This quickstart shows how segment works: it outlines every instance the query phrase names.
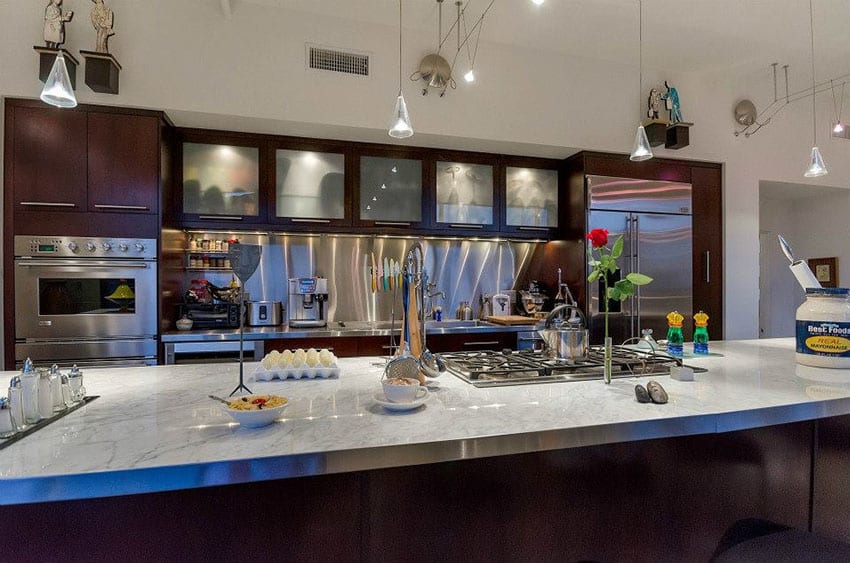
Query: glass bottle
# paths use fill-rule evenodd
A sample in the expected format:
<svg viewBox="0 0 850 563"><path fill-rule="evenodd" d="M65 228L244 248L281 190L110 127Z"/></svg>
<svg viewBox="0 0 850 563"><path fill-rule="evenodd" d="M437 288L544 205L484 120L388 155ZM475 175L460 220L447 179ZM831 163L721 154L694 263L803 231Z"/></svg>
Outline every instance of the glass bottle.
<svg viewBox="0 0 850 563"><path fill-rule="evenodd" d="M700 311L694 315L695 326L694 333L694 354L701 355L707 355L709 352L708 344L709 338L707 327L707 323L709 316L702 311Z"/></svg>
<svg viewBox="0 0 850 563"><path fill-rule="evenodd" d="M684 318L678 311L673 311L666 316L668 321L667 344L667 353L671 356L679 358L683 358L683 345L684 341L682 329L682 325Z"/></svg>

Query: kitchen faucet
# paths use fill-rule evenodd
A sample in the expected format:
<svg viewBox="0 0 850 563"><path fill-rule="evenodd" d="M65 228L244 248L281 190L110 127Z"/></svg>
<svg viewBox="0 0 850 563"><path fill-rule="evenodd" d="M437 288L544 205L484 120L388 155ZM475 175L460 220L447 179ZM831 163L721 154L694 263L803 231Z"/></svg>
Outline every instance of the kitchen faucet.
<svg viewBox="0 0 850 563"><path fill-rule="evenodd" d="M445 300L446 296L445 292L441 290L437 290L437 284L426 280L428 280L427 270L423 274L424 281L426 281L423 296L422 314L424 319L432 318L434 313L433 304L433 297L440 297Z"/></svg>

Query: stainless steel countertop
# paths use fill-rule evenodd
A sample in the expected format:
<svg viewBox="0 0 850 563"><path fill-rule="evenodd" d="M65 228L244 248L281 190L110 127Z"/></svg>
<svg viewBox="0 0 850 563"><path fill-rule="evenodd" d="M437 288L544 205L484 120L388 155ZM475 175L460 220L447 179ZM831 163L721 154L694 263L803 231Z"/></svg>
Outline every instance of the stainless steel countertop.
<svg viewBox="0 0 850 563"><path fill-rule="evenodd" d="M375 336L390 336L390 321L345 321L341 322L328 322L328 327L316 328L291 328L285 325L269 327L244 327L245 340L285 339L294 338L362 337ZM447 321L427 321L426 326L426 335L463 334L475 334L501 332L518 332L535 331L542 328L542 320L535 325L505 326L483 321L469 321L449 320ZM208 342L239 340L239 329L234 329L170 331L161 334L162 343ZM398 334L402 325L396 321L394 333Z"/></svg>

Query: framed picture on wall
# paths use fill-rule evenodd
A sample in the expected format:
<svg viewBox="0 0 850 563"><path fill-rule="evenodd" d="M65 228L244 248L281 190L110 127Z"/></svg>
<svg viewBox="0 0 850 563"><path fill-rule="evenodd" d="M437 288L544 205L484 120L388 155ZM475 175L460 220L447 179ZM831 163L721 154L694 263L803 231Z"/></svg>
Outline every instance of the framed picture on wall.
<svg viewBox="0 0 850 563"><path fill-rule="evenodd" d="M817 279L823 287L828 287L832 288L839 287L838 266L838 262L837 257L831 257L827 258L817 258L808 260L808 264Z"/></svg>

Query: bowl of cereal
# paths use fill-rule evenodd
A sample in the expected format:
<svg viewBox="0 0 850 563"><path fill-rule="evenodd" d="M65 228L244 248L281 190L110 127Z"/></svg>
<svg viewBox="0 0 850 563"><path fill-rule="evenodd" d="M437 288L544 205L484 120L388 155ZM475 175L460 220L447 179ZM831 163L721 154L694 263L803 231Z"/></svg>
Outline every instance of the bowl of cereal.
<svg viewBox="0 0 850 563"><path fill-rule="evenodd" d="M246 396L229 399L224 407L224 411L245 428L259 428L272 424L279 416L288 403L287 397L273 395L246 395Z"/></svg>
<svg viewBox="0 0 850 563"><path fill-rule="evenodd" d="M387 400L393 403L410 403L418 399L422 398L423 394L428 392L420 386L420 382L416 379L410 378L396 377L382 380L384 394Z"/></svg>

